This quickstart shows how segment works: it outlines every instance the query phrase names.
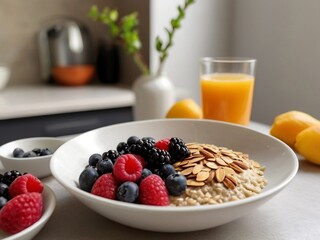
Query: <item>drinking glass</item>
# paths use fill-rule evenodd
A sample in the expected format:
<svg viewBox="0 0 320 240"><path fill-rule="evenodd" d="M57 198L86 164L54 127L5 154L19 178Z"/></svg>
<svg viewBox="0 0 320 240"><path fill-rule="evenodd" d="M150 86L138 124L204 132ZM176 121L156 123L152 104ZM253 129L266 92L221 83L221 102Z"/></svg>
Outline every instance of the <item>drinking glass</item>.
<svg viewBox="0 0 320 240"><path fill-rule="evenodd" d="M255 78L255 70L256 60L248 58L215 58L207 57L200 60L200 79L201 93L203 116L204 118L230 122L243 125L248 125L250 121Z"/></svg>

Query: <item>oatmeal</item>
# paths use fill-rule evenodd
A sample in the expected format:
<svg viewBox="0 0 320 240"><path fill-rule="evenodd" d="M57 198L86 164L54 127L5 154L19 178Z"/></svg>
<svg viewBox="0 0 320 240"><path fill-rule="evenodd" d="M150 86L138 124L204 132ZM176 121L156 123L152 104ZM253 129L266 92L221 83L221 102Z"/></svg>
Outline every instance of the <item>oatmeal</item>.
<svg viewBox="0 0 320 240"><path fill-rule="evenodd" d="M198 205L217 204L246 198L256 194L259 194L266 185L267 181L264 177L264 167L261 167L260 164L249 158L248 154L231 150L226 148L208 144L190 143L186 145L190 149L191 155L187 158L174 164L175 170L187 178L187 189L181 196L170 196L170 205L175 206L191 206Z"/></svg>

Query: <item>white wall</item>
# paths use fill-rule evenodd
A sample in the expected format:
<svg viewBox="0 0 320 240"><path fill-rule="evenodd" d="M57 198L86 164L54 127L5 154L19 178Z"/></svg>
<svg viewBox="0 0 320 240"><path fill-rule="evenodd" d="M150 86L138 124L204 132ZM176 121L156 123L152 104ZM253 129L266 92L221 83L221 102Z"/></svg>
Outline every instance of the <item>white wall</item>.
<svg viewBox="0 0 320 240"><path fill-rule="evenodd" d="M182 27L176 33L174 40L174 46L170 50L168 60L166 63L164 70L172 80L177 88L185 88L188 92L185 96L190 96L199 102L200 100L200 92L198 72L199 68L199 59L208 56L225 56L230 54L230 45L231 23L232 19L229 12L231 0L197 0L195 4L191 5L187 10L186 17L182 22ZM157 35L166 37L164 27L170 27L170 20L178 14L177 10L177 6L182 4L185 0L150 0L150 67L155 72L158 66L158 54L155 50L155 39Z"/></svg>
<svg viewBox="0 0 320 240"><path fill-rule="evenodd" d="M320 118L320 112L319 108L320 98L320 78L319 74L320 64L320 0L313 0L243 0L234 2L233 10L235 14L233 34L233 54L241 56L250 56L258 58L257 67L257 73L253 111L253 119L263 122L272 123L273 119L277 114L294 109L304 111Z"/></svg>
<svg viewBox="0 0 320 240"><path fill-rule="evenodd" d="M189 91L188 96L195 98L199 103L200 95L198 80L198 62L201 57L208 56L227 56L252 57L257 58L257 73L253 106L252 120L271 124L276 115L293 109L303 111L320 118L319 104L320 100L320 78L319 74L320 64L320 0L243 0L239 1L227 0L197 0L194 6L188 9L186 19L182 22L183 26L177 33L174 46L171 50L165 69L172 80L177 87L184 87ZM150 35L150 52L151 68L156 68L158 56L154 49L154 40L156 35L164 32L163 28L169 25L170 18L176 15L176 6L184 0L151 0L150 5L151 10Z"/></svg>

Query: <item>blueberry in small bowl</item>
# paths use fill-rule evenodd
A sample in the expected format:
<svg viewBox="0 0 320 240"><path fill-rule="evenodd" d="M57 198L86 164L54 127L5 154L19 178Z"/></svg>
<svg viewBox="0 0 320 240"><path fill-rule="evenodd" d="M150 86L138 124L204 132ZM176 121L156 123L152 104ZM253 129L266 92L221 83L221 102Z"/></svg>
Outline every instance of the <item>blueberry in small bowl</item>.
<svg viewBox="0 0 320 240"><path fill-rule="evenodd" d="M33 138L28 138L16 140L13 141L0 146L0 159L5 169L19 169L22 173L26 172L31 173L37 177L42 178L51 175L50 166L50 162L52 154L66 141L57 138L49 137L35 137Z"/></svg>

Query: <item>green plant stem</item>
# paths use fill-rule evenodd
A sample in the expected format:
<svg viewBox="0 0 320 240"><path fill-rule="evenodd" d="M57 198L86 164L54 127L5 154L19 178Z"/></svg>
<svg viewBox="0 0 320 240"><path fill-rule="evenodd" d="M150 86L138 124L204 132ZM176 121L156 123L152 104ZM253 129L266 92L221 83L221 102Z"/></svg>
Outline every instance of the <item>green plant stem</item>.
<svg viewBox="0 0 320 240"><path fill-rule="evenodd" d="M133 54L133 59L134 61L137 65L144 75L148 75L149 73L149 69L146 63L145 62L143 57L140 51L138 51Z"/></svg>
<svg viewBox="0 0 320 240"><path fill-rule="evenodd" d="M173 38L176 32L176 31L180 26L180 22L184 17L185 12L189 5L190 5L195 1L193 0L185 0L184 6L180 7L179 15L170 22L175 21L176 24L178 25L172 24L172 30L167 30L168 34L168 41L165 47L161 46L158 50L160 55L159 60L160 60L159 65L157 72L157 74L161 74L161 73L163 70L164 63L165 63L168 56L168 52L171 47L172 47L173 43ZM158 36L158 41L161 41L159 38ZM161 43L162 46L162 42Z"/></svg>

